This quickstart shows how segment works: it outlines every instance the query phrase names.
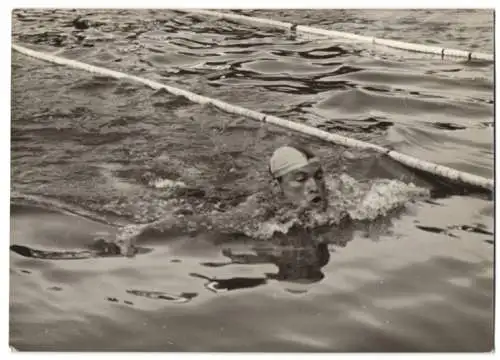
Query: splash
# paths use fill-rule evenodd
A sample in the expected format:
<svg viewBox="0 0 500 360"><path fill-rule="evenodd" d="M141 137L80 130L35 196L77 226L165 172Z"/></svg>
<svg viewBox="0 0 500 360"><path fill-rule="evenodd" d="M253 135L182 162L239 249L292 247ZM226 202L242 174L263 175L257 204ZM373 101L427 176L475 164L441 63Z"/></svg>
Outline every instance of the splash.
<svg viewBox="0 0 500 360"><path fill-rule="evenodd" d="M372 221L380 217L386 216L392 211L431 195L428 189L417 187L412 182L408 184L398 180L381 179L359 182L345 173L335 178L331 177L326 181L329 192L329 207L326 212L315 209L305 211L300 209L293 208L277 199L261 194L252 197L240 207L231 212L231 215L220 218L218 223L223 228L231 228L238 229L251 238L271 239L276 233L287 234L291 229L296 227L312 229L324 226L334 226L347 219L353 221ZM249 211L252 207L254 211Z"/></svg>

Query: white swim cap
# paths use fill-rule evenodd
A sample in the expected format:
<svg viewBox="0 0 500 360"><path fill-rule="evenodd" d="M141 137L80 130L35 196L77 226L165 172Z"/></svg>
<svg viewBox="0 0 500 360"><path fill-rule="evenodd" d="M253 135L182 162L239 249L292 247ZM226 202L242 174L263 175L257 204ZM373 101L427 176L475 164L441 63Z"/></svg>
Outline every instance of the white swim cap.
<svg viewBox="0 0 500 360"><path fill-rule="evenodd" d="M294 170L298 169L307 165L314 162L319 162L319 160L316 156L308 159L307 155L295 148L290 146L284 146L279 148L275 151L271 157L269 165L269 169L271 174L274 178L278 178Z"/></svg>

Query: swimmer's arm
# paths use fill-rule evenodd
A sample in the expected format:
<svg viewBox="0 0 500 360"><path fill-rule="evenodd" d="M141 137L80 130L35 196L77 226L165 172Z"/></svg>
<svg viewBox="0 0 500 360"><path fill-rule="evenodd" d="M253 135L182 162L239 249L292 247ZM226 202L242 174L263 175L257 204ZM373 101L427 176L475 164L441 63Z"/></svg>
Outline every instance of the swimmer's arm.
<svg viewBox="0 0 500 360"><path fill-rule="evenodd" d="M136 244L138 239L148 233L159 235L171 236L180 234L195 235L203 232L204 233L217 230L215 224L223 220L222 216L217 214L203 215L190 214L190 215L180 215L169 214L168 216L148 224L132 225L127 225L120 230L116 238L115 243L119 246L121 254L127 256L133 256L136 251Z"/></svg>
<svg viewBox="0 0 500 360"><path fill-rule="evenodd" d="M196 214L191 212L182 214L169 213L168 215L152 223L140 225L129 225L123 228L117 236L116 243L120 248L123 255L130 256L134 254L135 244L138 238L142 235L150 231L155 234L169 235L184 234L195 235L200 233L215 232L234 235L241 234L245 234L243 220L253 218L255 210L259 208L259 204L256 196L250 196L246 201L238 206L234 209L223 212L213 212L209 214Z"/></svg>

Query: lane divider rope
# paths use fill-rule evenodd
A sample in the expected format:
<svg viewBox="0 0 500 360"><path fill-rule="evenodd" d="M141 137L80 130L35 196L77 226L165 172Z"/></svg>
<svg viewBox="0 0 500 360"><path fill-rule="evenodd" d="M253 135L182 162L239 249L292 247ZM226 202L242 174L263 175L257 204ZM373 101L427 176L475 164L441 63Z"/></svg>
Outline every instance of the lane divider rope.
<svg viewBox="0 0 500 360"><path fill-rule="evenodd" d="M140 83L156 90L163 89L176 96L182 96L195 103L202 104L209 104L225 112L240 115L261 122L266 123L307 135L338 145L362 149L370 149L387 156L411 168L419 170L457 182L489 190L493 190L494 185L493 180L415 158L381 146L331 133L306 125L230 104L219 100L196 94L188 91L133 75L100 67L34 50L12 43L12 49L27 56L52 63L86 71L95 74Z"/></svg>
<svg viewBox="0 0 500 360"><path fill-rule="evenodd" d="M230 13L206 10L188 9L174 9L178 12L192 14L205 15L245 23L252 25L266 25L281 28L292 32L319 35L334 38L343 38L377 45L381 45L402 50L439 55L441 58L450 57L466 58L470 61L473 60L494 61L494 55L492 54L444 48L443 47L409 43L400 41L379 38L360 35L352 33L317 28L263 18L253 17Z"/></svg>

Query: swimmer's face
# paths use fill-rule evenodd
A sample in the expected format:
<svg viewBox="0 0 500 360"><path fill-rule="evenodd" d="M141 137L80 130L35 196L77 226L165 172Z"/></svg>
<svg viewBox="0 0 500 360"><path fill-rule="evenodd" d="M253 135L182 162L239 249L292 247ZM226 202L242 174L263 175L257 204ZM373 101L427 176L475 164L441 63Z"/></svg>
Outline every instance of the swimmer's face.
<svg viewBox="0 0 500 360"><path fill-rule="evenodd" d="M326 210L327 205L327 191L322 166L318 163L311 163L292 171L282 176L281 179L280 184L282 192L286 199L295 205L300 207Z"/></svg>

